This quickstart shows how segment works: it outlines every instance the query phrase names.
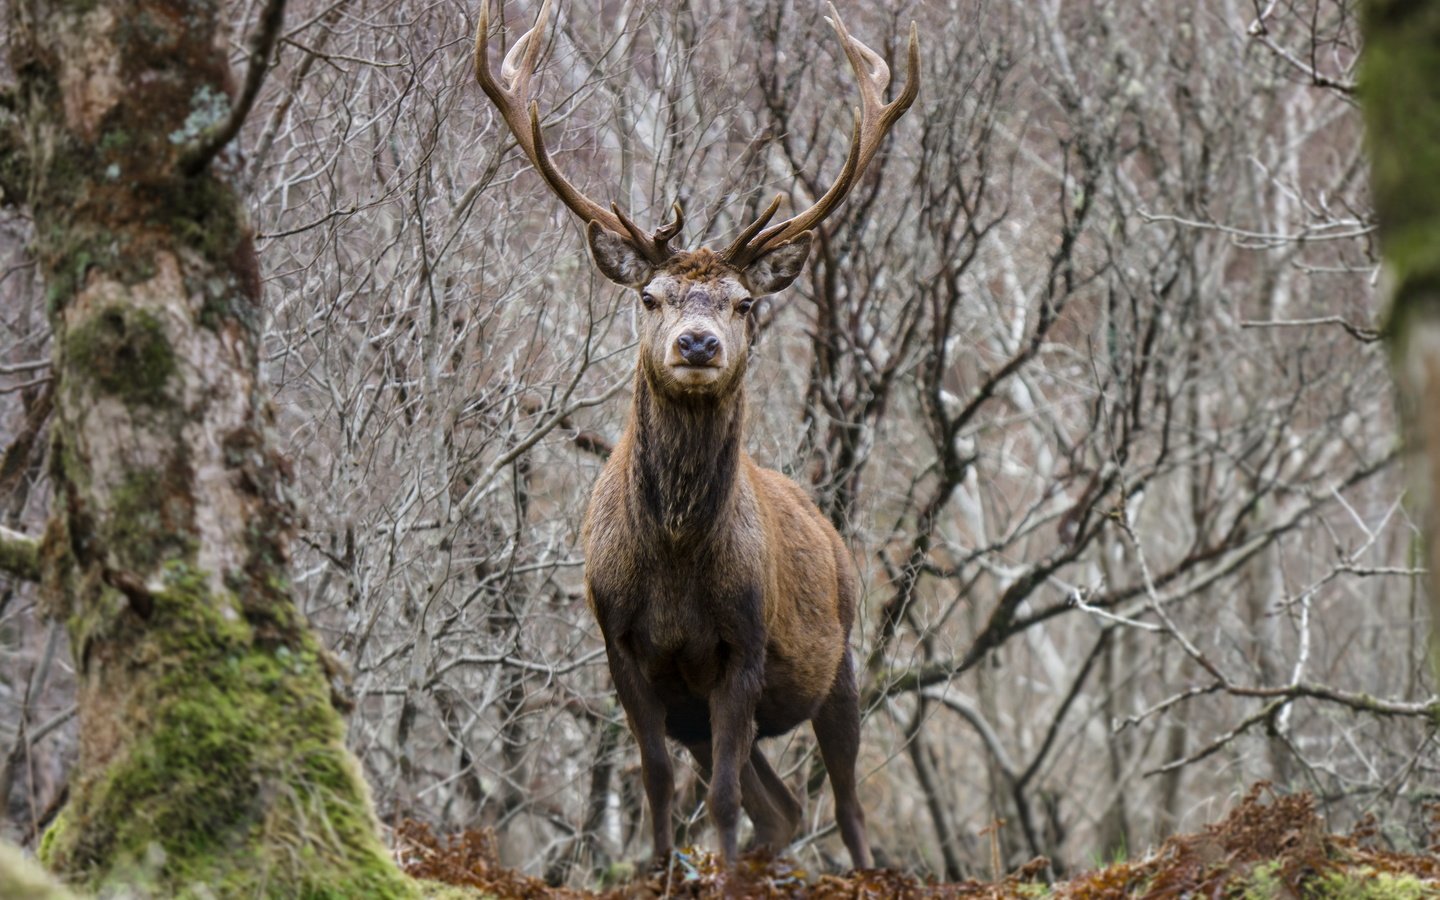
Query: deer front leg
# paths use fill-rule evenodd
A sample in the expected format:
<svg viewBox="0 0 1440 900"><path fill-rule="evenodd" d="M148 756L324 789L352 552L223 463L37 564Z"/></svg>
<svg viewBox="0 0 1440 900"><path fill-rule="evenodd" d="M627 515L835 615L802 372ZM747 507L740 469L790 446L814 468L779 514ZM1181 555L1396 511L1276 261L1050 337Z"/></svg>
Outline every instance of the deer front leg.
<svg viewBox="0 0 1440 900"><path fill-rule="evenodd" d="M738 855L738 826L742 800L741 774L749 759L750 751L755 739L755 709L763 682L763 668L759 659L747 658L747 654L736 652L732 655L732 663L710 696L709 707L712 734L711 749L713 768L708 798L708 805L720 839L722 856L727 866L733 865Z"/></svg>
<svg viewBox="0 0 1440 900"><path fill-rule="evenodd" d="M672 812L674 781L672 765L665 742L665 709L629 654L607 640L606 648L617 693L640 752L643 783L652 820L654 864L658 866L667 864L673 847Z"/></svg>

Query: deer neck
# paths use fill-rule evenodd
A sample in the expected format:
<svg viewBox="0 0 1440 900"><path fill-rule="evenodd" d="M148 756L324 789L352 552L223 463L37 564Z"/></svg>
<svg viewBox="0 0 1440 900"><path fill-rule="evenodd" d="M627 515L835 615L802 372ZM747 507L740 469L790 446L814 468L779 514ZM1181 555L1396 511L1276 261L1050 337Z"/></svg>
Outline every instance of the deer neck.
<svg viewBox="0 0 1440 900"><path fill-rule="evenodd" d="M632 475L640 515L659 531L659 537L672 543L693 542L716 534L729 512L740 463L745 402L743 385L716 398L673 398L658 391L641 370L637 374L631 421L634 432Z"/></svg>

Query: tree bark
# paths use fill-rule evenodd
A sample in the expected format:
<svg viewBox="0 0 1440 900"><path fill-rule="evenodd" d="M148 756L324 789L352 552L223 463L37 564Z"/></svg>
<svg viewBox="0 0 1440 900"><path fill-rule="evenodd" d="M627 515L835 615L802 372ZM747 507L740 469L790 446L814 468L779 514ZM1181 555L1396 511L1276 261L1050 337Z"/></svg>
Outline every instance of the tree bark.
<svg viewBox="0 0 1440 900"><path fill-rule="evenodd" d="M1425 522L1426 566L1429 572L1432 621L1440 621L1440 595L1435 574L1440 571L1440 409L1440 178L1440 91L1440 6L1413 0L1367 0L1362 19L1365 43L1361 85L1372 165L1372 180L1386 280L1392 290L1386 332L1390 344L1409 442L1415 452L1414 479Z"/></svg>
<svg viewBox="0 0 1440 900"><path fill-rule="evenodd" d="M66 880L91 892L128 884L155 895L391 897L411 893L383 847L359 768L343 744L343 725L331 702L328 660L292 600L286 573L295 515L286 494L285 466L268 435L271 415L258 380L262 305L257 260L243 207L232 185L234 161L220 154L258 81L231 84L220 4L211 0L14 0L10 59L17 77L4 170L5 200L29 207L54 337L53 511L37 556L47 611L67 623L77 673L80 746L66 808L41 840L40 858ZM271 39L278 28L280 2L272 0L261 17ZM270 47L256 41L251 63L265 63Z"/></svg>

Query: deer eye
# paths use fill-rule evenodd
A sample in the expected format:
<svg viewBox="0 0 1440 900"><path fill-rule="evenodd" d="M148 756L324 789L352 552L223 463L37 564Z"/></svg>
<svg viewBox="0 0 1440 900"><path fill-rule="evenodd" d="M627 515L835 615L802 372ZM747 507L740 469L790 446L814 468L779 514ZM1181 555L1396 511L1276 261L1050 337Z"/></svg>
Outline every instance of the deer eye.
<svg viewBox="0 0 1440 900"><path fill-rule="evenodd" d="M658 304L658 302L654 295L647 290L642 292L641 297L642 302L647 310L653 310Z"/></svg>
<svg viewBox="0 0 1440 900"><path fill-rule="evenodd" d="M754 299L748 297L738 303L736 307L737 312L741 315L747 315L750 311L754 303Z"/></svg>

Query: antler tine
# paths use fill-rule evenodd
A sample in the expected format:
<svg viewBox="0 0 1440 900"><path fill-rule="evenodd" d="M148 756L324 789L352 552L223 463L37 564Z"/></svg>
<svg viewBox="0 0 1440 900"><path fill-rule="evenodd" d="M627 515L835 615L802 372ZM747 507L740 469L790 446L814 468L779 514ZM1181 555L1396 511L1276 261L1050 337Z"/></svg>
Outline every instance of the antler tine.
<svg viewBox="0 0 1440 900"><path fill-rule="evenodd" d="M519 98L529 97L529 84L538 66L545 42L546 30L551 10L551 0L544 0L534 26L517 40L503 59L501 65L501 76L509 85L512 92Z"/></svg>
<svg viewBox="0 0 1440 900"><path fill-rule="evenodd" d="M684 223L682 207L676 201L672 206L674 216L671 221L652 234L644 232L615 204L611 203L611 210L624 229L624 235L653 261L662 262L673 254L667 243L681 232Z"/></svg>
<svg viewBox="0 0 1440 900"><path fill-rule="evenodd" d="M683 209L678 201L672 204L673 219L655 232L652 238L656 253L663 258L668 258L673 252L669 246L669 242L680 234L684 226L684 216Z"/></svg>
<svg viewBox="0 0 1440 900"><path fill-rule="evenodd" d="M777 194L761 215L742 231L723 254L724 258L729 259L736 258L755 235L768 224L778 210L783 200L784 194Z"/></svg>
<svg viewBox="0 0 1440 900"><path fill-rule="evenodd" d="M667 242L677 236L682 231L684 224L684 213L679 201L672 203L673 219L654 233L654 239L658 242Z"/></svg>
<svg viewBox="0 0 1440 900"><path fill-rule="evenodd" d="M868 166L888 131L913 103L919 91L918 28L911 22L908 48L906 83L900 95L888 104L881 102L890 80L890 69L881 56L849 33L832 2L827 19L836 32L858 83L861 105L856 111L850 149L840 175L827 191L808 209L786 220L766 228L765 224L774 213L774 203L757 222L746 228L725 253L725 257L731 264L743 267L769 248L788 242L821 223L842 201Z"/></svg>
<svg viewBox="0 0 1440 900"><path fill-rule="evenodd" d="M643 248L651 239L627 216L619 209L618 205L612 202L611 211L618 220L623 228L622 236L628 236L632 242Z"/></svg>
<svg viewBox="0 0 1440 900"><path fill-rule="evenodd" d="M665 243L679 231L679 224L663 240L658 232L654 237L640 230L612 204L608 210L582 193L559 172L548 155L540 123L538 103L531 97L531 84L542 55L553 0L544 0L534 25L514 43L501 64L502 85L496 81L489 65L488 45L489 29L489 0L483 0L475 40L474 61L477 81L496 108L533 166L563 203L586 223L594 221L614 233L629 237L653 263L663 262L671 254Z"/></svg>

